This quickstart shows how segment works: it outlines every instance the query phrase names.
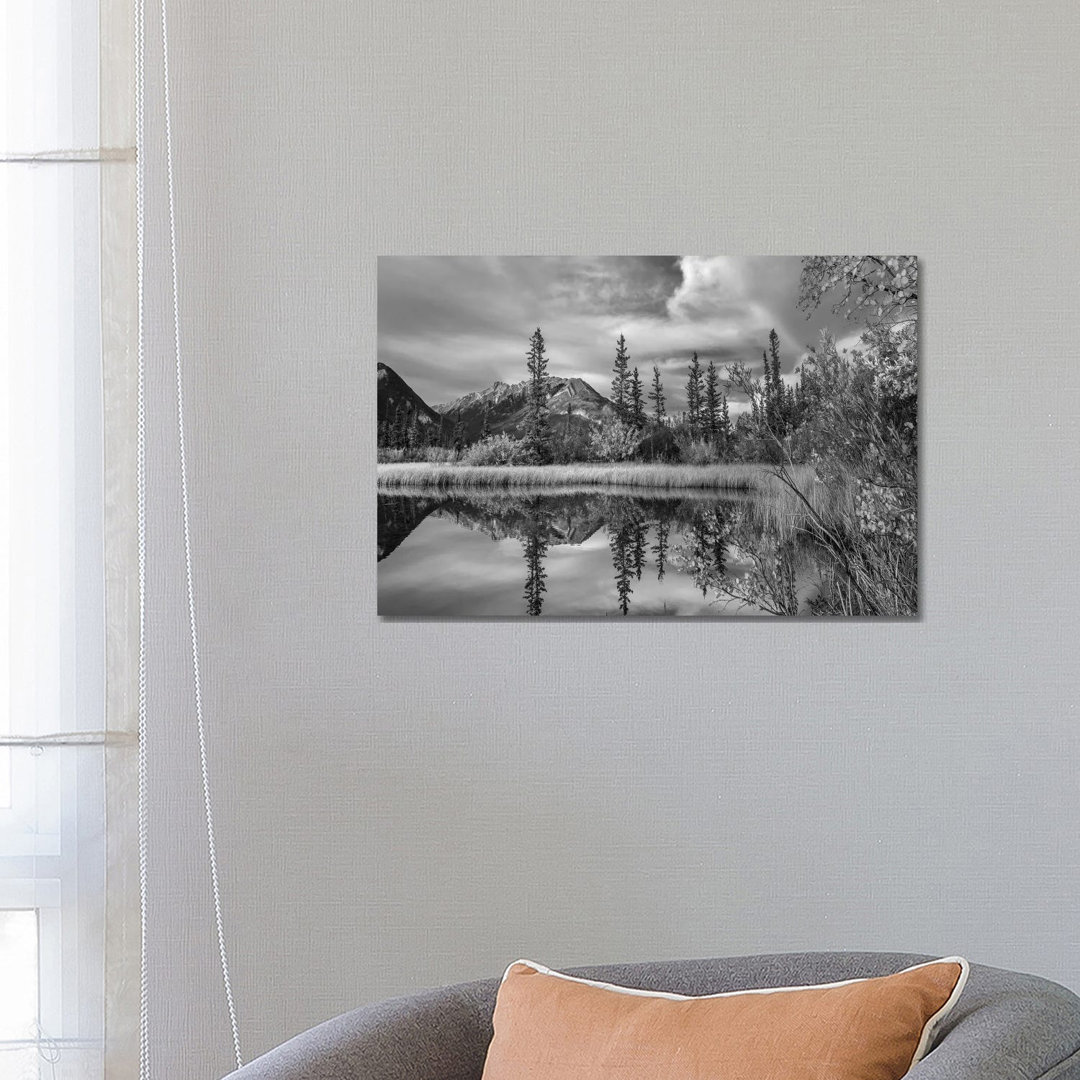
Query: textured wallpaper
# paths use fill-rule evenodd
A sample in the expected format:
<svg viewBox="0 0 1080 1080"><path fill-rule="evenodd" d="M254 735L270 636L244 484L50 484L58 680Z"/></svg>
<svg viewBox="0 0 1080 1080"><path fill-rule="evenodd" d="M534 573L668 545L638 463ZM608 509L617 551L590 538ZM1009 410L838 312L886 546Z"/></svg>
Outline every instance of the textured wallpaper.
<svg viewBox="0 0 1080 1080"><path fill-rule="evenodd" d="M1080 274L1075 4L678 2L223 3L194 0L171 11L174 126L195 574L223 897L242 1041L249 1057L337 1011L423 986L495 974L520 955L551 965L850 946L938 953L1034 972L1080 988L1077 660L1080 611L1076 429L1080 406L1073 290ZM921 618L902 622L380 622L375 615L374 443L375 255L672 252L778 253L916 252L922 266ZM151 693L154 709L154 1022L159 1074L210 1078L228 1070L231 1054L213 933L186 647L166 277L150 281L156 369L151 378ZM160 172L152 172L150 239L158 267L166 269Z"/></svg>

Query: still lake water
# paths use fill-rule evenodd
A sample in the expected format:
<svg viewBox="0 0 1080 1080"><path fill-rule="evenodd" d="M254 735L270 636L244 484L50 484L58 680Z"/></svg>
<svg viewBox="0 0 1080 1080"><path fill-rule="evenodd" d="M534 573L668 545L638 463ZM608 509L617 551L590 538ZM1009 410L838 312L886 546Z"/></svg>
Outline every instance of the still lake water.
<svg viewBox="0 0 1080 1080"><path fill-rule="evenodd" d="M390 616L716 616L762 614L758 610L716 597L715 582L728 575L743 576L751 567L731 541L732 528L748 498L699 493L601 491L501 493L471 489L378 494L378 614Z"/></svg>

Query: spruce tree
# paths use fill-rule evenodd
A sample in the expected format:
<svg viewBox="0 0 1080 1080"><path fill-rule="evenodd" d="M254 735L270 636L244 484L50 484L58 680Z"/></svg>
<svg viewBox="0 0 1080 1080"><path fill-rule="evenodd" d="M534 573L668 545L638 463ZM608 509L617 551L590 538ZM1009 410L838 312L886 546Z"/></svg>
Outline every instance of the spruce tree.
<svg viewBox="0 0 1080 1080"><path fill-rule="evenodd" d="M631 425L638 430L643 429L645 421L643 390L638 368L634 367L629 382L628 405L628 418Z"/></svg>
<svg viewBox="0 0 1080 1080"><path fill-rule="evenodd" d="M648 397L653 404L655 422L658 427L663 425L665 414L665 401L659 368L654 364L652 386Z"/></svg>
<svg viewBox="0 0 1080 1080"><path fill-rule="evenodd" d="M769 337L769 350L771 361L771 366L774 391L778 392L781 384L780 371L779 348L779 338L775 329L771 329Z"/></svg>
<svg viewBox="0 0 1080 1080"><path fill-rule="evenodd" d="M718 440L720 420L720 407L718 377L714 362L710 360L705 377L704 427L709 443L716 444Z"/></svg>
<svg viewBox="0 0 1080 1080"><path fill-rule="evenodd" d="M616 357L613 369L612 388L612 399L617 418L624 422L628 421L630 384L629 379L629 356L624 335L620 334L616 344Z"/></svg>
<svg viewBox="0 0 1080 1080"><path fill-rule="evenodd" d="M771 428L775 427L775 403L774 399L771 366L767 352L763 349L762 409L760 419L767 427Z"/></svg>
<svg viewBox="0 0 1080 1080"><path fill-rule="evenodd" d="M800 426L805 418L807 408L807 402L806 379L805 374L801 373L799 381L795 388L792 403L793 426Z"/></svg>
<svg viewBox="0 0 1080 1080"><path fill-rule="evenodd" d="M548 422L545 407L545 383L547 366L546 347L539 326L530 339L530 347L527 356L527 367L529 374L525 423L524 448L530 460L539 464L547 463L550 459Z"/></svg>
<svg viewBox="0 0 1080 1080"><path fill-rule="evenodd" d="M779 352L779 336L773 328L769 336L769 356L765 359L766 383L769 393L770 410L768 420L775 433L782 434L784 429L786 412L784 386L781 378Z"/></svg>
<svg viewBox="0 0 1080 1080"><path fill-rule="evenodd" d="M729 445L731 439L732 433L727 395L724 391L721 396L720 419L720 440L722 448L726 451Z"/></svg>
<svg viewBox="0 0 1080 1080"><path fill-rule="evenodd" d="M702 375L697 353L693 353L688 373L687 390L687 407L689 423L692 435L696 436L700 433L702 404Z"/></svg>

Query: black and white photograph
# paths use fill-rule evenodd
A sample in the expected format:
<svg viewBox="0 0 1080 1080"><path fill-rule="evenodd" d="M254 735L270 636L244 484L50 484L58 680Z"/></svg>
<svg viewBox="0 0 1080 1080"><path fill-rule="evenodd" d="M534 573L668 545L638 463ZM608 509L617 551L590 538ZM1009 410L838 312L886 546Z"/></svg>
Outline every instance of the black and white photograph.
<svg viewBox="0 0 1080 1080"><path fill-rule="evenodd" d="M385 616L495 617L750 616L916 616L918 611L917 329L918 265L915 256L383 257L378 259L377 468L378 614Z"/></svg>

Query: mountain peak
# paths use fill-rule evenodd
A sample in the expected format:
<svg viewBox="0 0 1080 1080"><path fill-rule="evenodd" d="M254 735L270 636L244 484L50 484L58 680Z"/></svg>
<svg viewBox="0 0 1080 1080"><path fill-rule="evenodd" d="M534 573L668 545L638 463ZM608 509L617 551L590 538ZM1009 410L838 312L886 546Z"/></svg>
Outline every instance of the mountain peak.
<svg viewBox="0 0 1080 1080"><path fill-rule="evenodd" d="M519 438L523 431L528 398L528 380L512 383L496 380L490 387L469 393L436 408L454 425L461 424L466 439L475 439L485 428L493 433L503 432ZM549 376L544 377L545 409L553 423L568 423L576 429L595 430L604 414L610 415L613 409L612 404L582 377Z"/></svg>

